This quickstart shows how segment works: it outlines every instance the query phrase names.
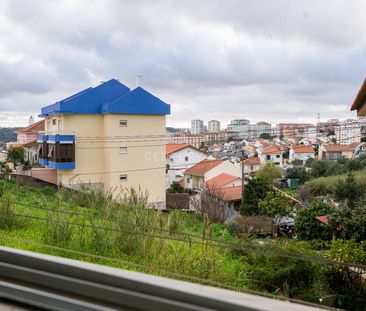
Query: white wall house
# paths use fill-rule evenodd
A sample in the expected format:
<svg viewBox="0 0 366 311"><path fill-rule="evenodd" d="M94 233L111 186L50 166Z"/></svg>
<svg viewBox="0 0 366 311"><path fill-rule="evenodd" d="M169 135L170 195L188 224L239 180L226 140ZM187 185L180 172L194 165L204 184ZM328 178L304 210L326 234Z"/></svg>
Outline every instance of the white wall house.
<svg viewBox="0 0 366 311"><path fill-rule="evenodd" d="M185 188L190 189L199 190L205 182L223 173L235 176L241 177L241 163L232 163L231 161L215 160L210 160L206 159L198 163L185 171Z"/></svg>
<svg viewBox="0 0 366 311"><path fill-rule="evenodd" d="M243 167L244 173L245 175L249 175L253 172L254 172L258 171L261 167L262 166L261 161L259 157L251 157L253 158L249 158L243 161Z"/></svg>
<svg viewBox="0 0 366 311"><path fill-rule="evenodd" d="M270 146L263 149L260 155L261 163L264 164L271 163L277 166L283 167L283 150L281 150L281 148L277 146Z"/></svg>
<svg viewBox="0 0 366 311"><path fill-rule="evenodd" d="M291 148L289 152L289 159L291 162L296 161L300 162L303 164L310 158L315 158L315 152L312 146L310 146L299 145Z"/></svg>
<svg viewBox="0 0 366 311"><path fill-rule="evenodd" d="M179 181L183 179L184 175L184 171L201 161L207 158L206 153L188 144L166 144L166 163L167 167L166 178L166 188L169 188L171 184L175 181Z"/></svg>

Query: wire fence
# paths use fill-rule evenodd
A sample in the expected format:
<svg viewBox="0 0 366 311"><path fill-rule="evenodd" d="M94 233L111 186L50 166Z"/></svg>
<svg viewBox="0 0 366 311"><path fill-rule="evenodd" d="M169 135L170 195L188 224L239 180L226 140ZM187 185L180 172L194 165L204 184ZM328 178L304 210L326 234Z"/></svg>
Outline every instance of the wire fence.
<svg viewBox="0 0 366 311"><path fill-rule="evenodd" d="M41 207L37 207L19 202L0 200L0 202L7 203L14 205L18 204L27 207L40 209L47 212L61 213L66 215L82 217L87 217L91 222L90 224L82 223L60 219L54 219L50 217L41 217L27 214L23 214L12 212L14 216L26 219L31 219L44 222L49 222L58 223L71 226L87 228L95 230L100 230L117 233L126 233L119 227L123 226L136 229L128 232L129 235L141 236L166 241L172 241L207 247L211 247L235 251L249 252L261 255L267 254L289 259L307 262L331 265L366 270L366 265L355 263L342 261L332 260L326 258L303 255L297 255L285 253L281 253L282 249L267 243L263 245L251 243L234 243L222 240L214 239L179 231L170 230L138 224L134 224L108 218L98 217L89 214L72 212ZM107 227L91 223L95 220L109 221L119 228L113 226ZM149 230L157 232L166 233L165 235L150 233Z"/></svg>

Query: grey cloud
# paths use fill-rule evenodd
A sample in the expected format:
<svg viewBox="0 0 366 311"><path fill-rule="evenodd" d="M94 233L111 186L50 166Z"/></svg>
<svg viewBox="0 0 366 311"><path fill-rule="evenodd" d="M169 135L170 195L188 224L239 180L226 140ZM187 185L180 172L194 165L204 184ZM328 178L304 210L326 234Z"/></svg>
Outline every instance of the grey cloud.
<svg viewBox="0 0 366 311"><path fill-rule="evenodd" d="M0 106L5 111L23 116L38 113L41 107L103 80L115 77L130 86L134 86L134 77L140 73L144 73L144 86L172 105L172 114L169 118L169 124L188 124L189 120L196 117L228 120L242 116L258 120L262 119L275 122L279 120L313 119L318 111L330 117L349 117L348 107L365 73L364 57L366 49L366 40L363 35L366 24L365 11L366 6L363 1L329 0L320 2L313 0L306 1L278 0L243 1L235 0L186 1L160 0L154 1L84 0L64 1L9 0L0 5Z"/></svg>

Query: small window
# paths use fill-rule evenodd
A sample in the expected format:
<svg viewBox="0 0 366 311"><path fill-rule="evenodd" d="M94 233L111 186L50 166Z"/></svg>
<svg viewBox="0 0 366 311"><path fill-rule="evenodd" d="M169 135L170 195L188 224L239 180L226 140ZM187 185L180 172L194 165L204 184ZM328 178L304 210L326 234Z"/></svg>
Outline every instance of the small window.
<svg viewBox="0 0 366 311"><path fill-rule="evenodd" d="M127 127L127 120L121 120L119 121L120 123L120 127Z"/></svg>
<svg viewBox="0 0 366 311"><path fill-rule="evenodd" d="M276 158L280 158L280 155L276 155Z"/></svg>
<svg viewBox="0 0 366 311"><path fill-rule="evenodd" d="M128 150L128 148L126 147L120 147L120 154L127 154Z"/></svg>
<svg viewBox="0 0 366 311"><path fill-rule="evenodd" d="M127 174L121 174L120 177L120 181L127 181Z"/></svg>
<svg viewBox="0 0 366 311"><path fill-rule="evenodd" d="M174 159L172 158L170 158L170 162L174 162Z"/></svg>
<svg viewBox="0 0 366 311"><path fill-rule="evenodd" d="M52 119L52 125L56 125L56 119Z"/></svg>
<svg viewBox="0 0 366 311"><path fill-rule="evenodd" d="M188 163L189 158L187 155L185 158L186 163L187 161Z"/></svg>
<svg viewBox="0 0 366 311"><path fill-rule="evenodd" d="M270 154L269 156L268 154L266 157L267 160L270 160L271 158Z"/></svg>

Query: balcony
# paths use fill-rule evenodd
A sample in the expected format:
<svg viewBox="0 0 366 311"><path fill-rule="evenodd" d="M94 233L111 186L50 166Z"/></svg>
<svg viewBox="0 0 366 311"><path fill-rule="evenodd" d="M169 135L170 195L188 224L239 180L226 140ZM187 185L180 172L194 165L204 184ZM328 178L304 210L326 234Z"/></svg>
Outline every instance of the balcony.
<svg viewBox="0 0 366 311"><path fill-rule="evenodd" d="M47 166L54 169L59 170L70 170L75 169L75 135L62 135L58 134L54 135L47 135L40 133L37 140L39 145L38 154L38 162L40 165Z"/></svg>

